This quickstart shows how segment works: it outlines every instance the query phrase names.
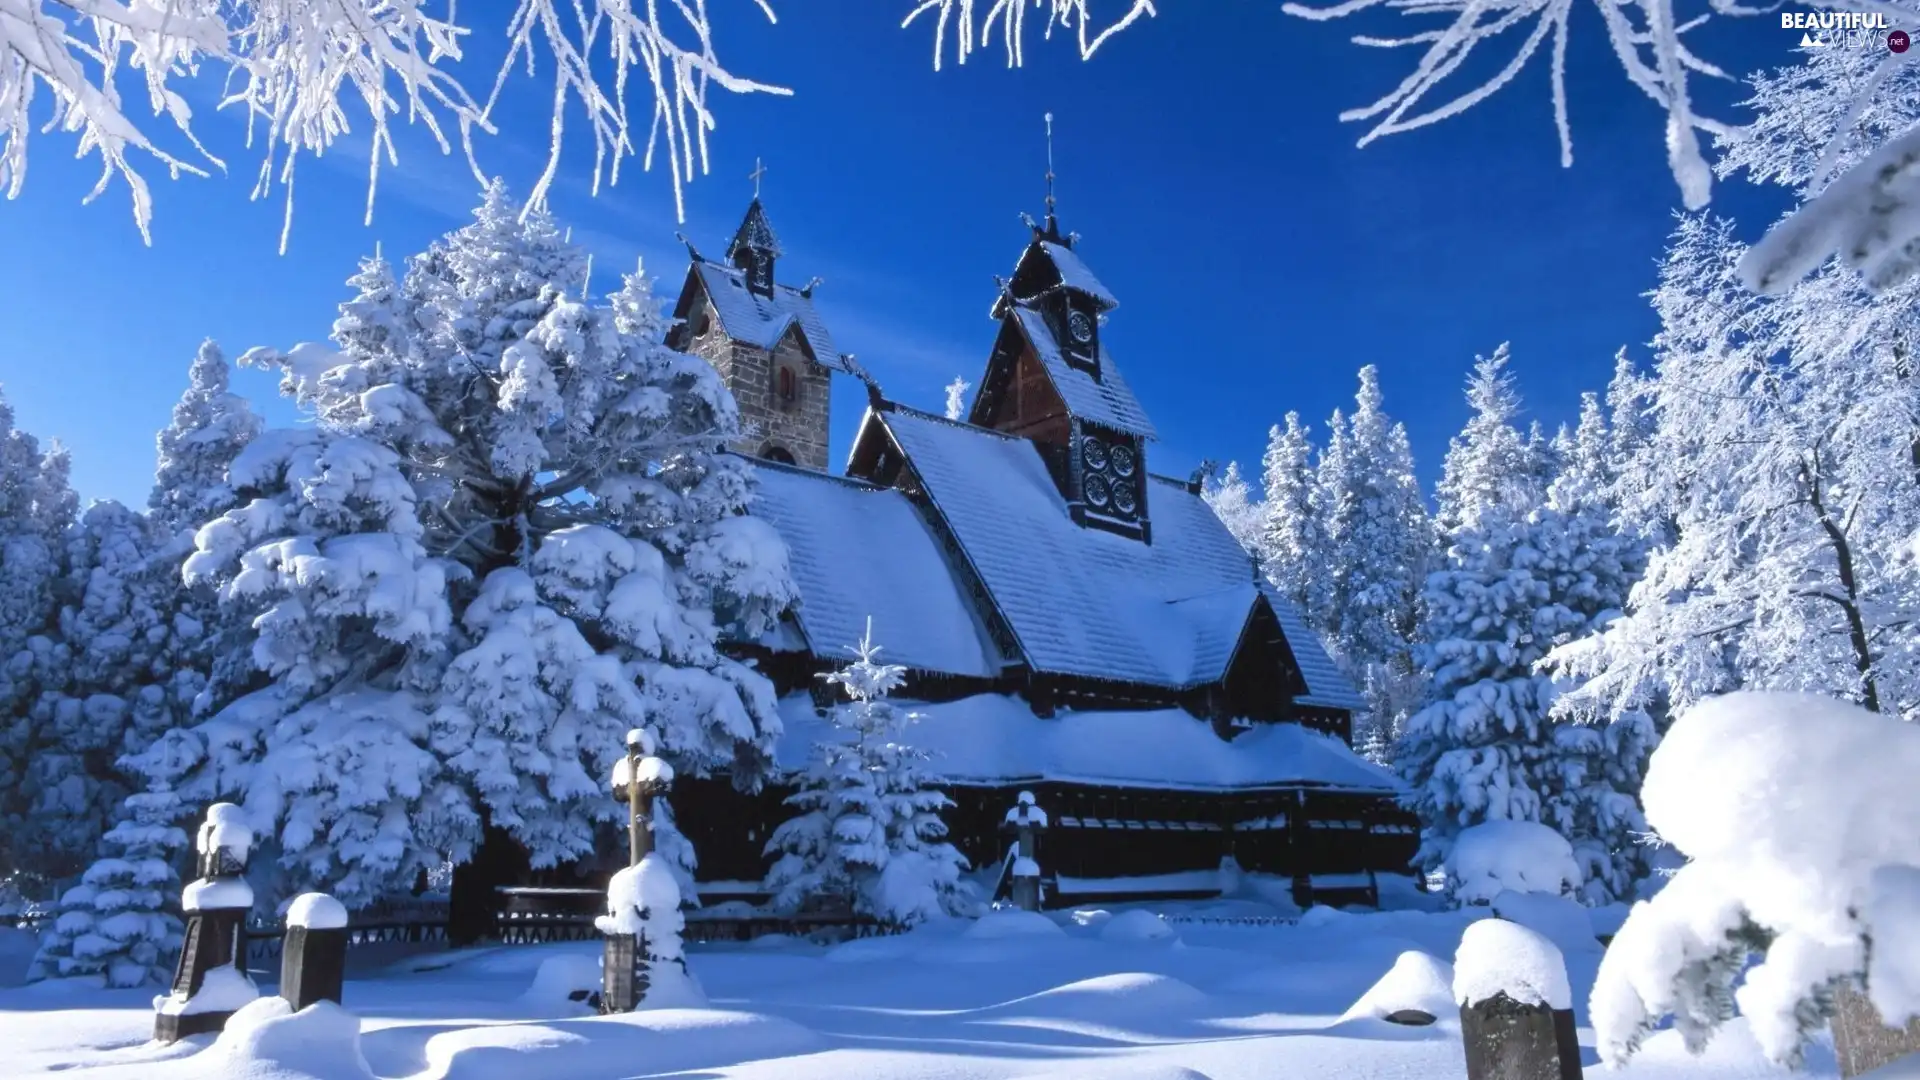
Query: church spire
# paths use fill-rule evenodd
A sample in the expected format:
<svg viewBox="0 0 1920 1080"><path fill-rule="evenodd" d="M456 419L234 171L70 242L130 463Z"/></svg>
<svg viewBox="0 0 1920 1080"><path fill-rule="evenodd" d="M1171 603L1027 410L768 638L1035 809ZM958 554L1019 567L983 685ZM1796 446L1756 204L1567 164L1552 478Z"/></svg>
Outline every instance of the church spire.
<svg viewBox="0 0 1920 1080"><path fill-rule="evenodd" d="M743 220L726 251L726 258L735 267L742 271L749 291L772 298L774 286L774 263L781 253L777 238L768 221L760 196L761 181L767 170L757 157L756 168L749 176L754 182L754 196Z"/></svg>
<svg viewBox="0 0 1920 1080"><path fill-rule="evenodd" d="M1071 246L1071 239L1060 232L1056 210L1055 179L1053 145L1053 115L1050 111L1044 114L1046 145L1047 169L1045 174L1046 192L1045 204L1046 210L1044 227L1039 225L1032 226L1036 236L1063 246Z"/></svg>

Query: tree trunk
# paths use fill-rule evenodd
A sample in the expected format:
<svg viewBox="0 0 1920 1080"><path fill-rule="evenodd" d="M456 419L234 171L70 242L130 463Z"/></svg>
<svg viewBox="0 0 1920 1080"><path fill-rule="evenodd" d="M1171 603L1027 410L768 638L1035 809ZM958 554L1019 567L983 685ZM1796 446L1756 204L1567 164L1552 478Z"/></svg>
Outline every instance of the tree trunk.
<svg viewBox="0 0 1920 1080"><path fill-rule="evenodd" d="M457 946L468 945L497 936L496 917L499 903L496 887L523 883L531 869L526 850L503 829L494 826L489 822L483 827L482 840L469 862L454 866L449 902L448 935L450 944Z"/></svg>

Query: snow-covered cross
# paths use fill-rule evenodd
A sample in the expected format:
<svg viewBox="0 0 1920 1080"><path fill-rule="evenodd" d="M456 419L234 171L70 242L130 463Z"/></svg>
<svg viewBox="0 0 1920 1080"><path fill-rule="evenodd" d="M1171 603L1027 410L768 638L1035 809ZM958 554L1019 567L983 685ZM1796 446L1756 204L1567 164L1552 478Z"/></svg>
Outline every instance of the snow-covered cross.
<svg viewBox="0 0 1920 1080"><path fill-rule="evenodd" d="M767 170L762 163L760 158L756 157L756 167L748 176L754 181L754 199L759 200L761 193L761 180Z"/></svg>

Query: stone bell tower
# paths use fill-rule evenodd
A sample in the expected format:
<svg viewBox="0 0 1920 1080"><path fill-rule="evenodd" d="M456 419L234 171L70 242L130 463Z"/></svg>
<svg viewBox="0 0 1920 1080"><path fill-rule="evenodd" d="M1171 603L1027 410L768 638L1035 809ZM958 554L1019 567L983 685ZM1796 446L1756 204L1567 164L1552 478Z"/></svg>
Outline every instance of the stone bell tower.
<svg viewBox="0 0 1920 1080"><path fill-rule="evenodd" d="M782 253L757 191L764 168L755 169L756 193L721 262L706 259L689 244L690 266L686 282L672 312L676 321L668 340L672 347L704 358L718 370L738 404L743 431L731 448L767 460L825 471L828 461L831 372L852 372L849 360L839 354L812 301L817 279L800 288L777 283L774 265Z"/></svg>

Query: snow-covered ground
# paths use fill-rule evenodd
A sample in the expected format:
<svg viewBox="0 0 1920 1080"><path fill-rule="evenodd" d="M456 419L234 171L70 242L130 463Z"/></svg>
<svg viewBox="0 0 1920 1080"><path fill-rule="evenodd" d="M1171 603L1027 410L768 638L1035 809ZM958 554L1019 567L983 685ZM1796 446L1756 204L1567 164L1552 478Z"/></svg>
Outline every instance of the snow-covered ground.
<svg viewBox="0 0 1920 1080"><path fill-rule="evenodd" d="M690 960L711 1005L599 1019L566 998L565 986L594 977L597 943L502 947L416 954L363 973L346 985L346 1006L359 1017L365 1071L350 1049L351 1020L324 1007L291 1020L267 1017L213 1044L203 1037L167 1049L149 1044L151 991L107 992L54 983L0 990L0 1075L177 1080L367 1079L558 1080L670 1076L690 1080L1065 1080L1445 1079L1464 1076L1457 1020L1450 1012L1431 1028L1396 1027L1352 1006L1411 949L1451 962L1470 916L1410 911L1358 915L1317 908L1297 925L1240 926L1182 920L1205 905L1166 905L1170 923L1141 912L1009 913L828 947L786 939L689 948ZM1621 1075L1622 1080L1738 1080L1778 1077L1738 1021L1700 1058L1689 1058L1672 1032L1661 1032ZM1569 954L1572 988L1586 1046L1585 998L1600 958L1596 949ZM1402 966L1394 984L1431 998L1437 965ZM1814 1077L1833 1077L1831 1054L1816 1053Z"/></svg>

